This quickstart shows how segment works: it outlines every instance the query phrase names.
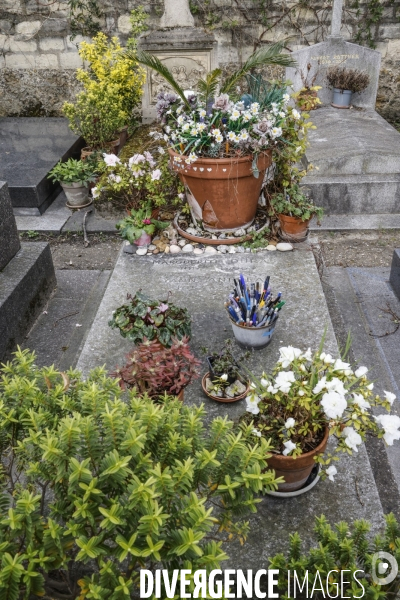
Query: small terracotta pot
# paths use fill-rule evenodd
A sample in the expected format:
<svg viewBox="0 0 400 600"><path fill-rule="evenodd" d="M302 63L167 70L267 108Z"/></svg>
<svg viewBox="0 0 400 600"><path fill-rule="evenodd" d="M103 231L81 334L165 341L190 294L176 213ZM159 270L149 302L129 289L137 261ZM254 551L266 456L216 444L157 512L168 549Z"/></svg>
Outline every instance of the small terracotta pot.
<svg viewBox="0 0 400 600"><path fill-rule="evenodd" d="M124 126L119 132L119 152L123 148L127 141L128 137L128 126Z"/></svg>
<svg viewBox="0 0 400 600"><path fill-rule="evenodd" d="M280 224L281 229L283 233L290 235L300 236L302 234L306 236L310 220L302 221L299 217L295 217L279 214L278 217Z"/></svg>
<svg viewBox="0 0 400 600"><path fill-rule="evenodd" d="M239 401L245 398L248 394L250 387L249 383L244 393L240 395L233 398L222 398L211 394L207 391L206 386L206 380L210 377L210 373L208 371L203 377L201 383L203 391L209 398L218 402L225 403L231 403Z"/></svg>
<svg viewBox="0 0 400 600"><path fill-rule="evenodd" d="M315 449L300 456L296 457L284 456L280 454L273 454L268 460L268 468L275 470L276 477L284 477L286 483L278 484L278 491L287 492L291 492L300 489L305 483L310 475L315 463L314 458L316 455L324 453L329 437L329 429L326 427L323 439Z"/></svg>
<svg viewBox="0 0 400 600"><path fill-rule="evenodd" d="M94 150L89 147L85 147L81 149L81 160L84 160L92 154L93 154Z"/></svg>
<svg viewBox="0 0 400 600"><path fill-rule="evenodd" d="M188 191L187 196L188 202L196 215L200 215L205 228L211 231L233 231L251 224L255 218L257 207L265 172L272 162L272 151L268 150L260 154L258 158L259 177L255 179L252 169L253 155L236 158L213 159L199 158L191 166L185 163L185 157L169 149L171 168L178 173ZM179 157L181 162L175 162L174 157Z"/></svg>
<svg viewBox="0 0 400 600"><path fill-rule="evenodd" d="M113 154L118 155L119 150L120 146L120 138L116 139L106 143L106 147L109 151L109 152Z"/></svg>

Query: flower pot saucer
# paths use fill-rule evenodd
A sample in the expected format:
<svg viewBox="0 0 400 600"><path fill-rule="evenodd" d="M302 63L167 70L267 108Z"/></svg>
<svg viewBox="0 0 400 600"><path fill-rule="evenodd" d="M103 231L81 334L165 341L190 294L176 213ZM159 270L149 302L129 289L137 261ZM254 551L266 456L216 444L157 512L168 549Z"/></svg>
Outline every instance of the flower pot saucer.
<svg viewBox="0 0 400 600"><path fill-rule="evenodd" d="M78 210L86 207L91 205L93 201L91 198L88 202L82 205L70 205L67 200L66 204L67 208L71 209L72 210Z"/></svg>
<svg viewBox="0 0 400 600"><path fill-rule="evenodd" d="M299 496L304 494L311 490L318 482L320 478L319 474L321 469L321 465L316 464L313 468L308 478L303 487L295 491L291 492L267 491L266 494L272 496L279 498L289 498Z"/></svg>
<svg viewBox="0 0 400 600"><path fill-rule="evenodd" d="M206 381L210 374L207 372L203 377L201 383L203 391L209 398L215 401L222 403L233 403L241 400L245 398L248 394L250 387L249 383L244 393L232 398L221 397L215 396L209 393L206 389Z"/></svg>

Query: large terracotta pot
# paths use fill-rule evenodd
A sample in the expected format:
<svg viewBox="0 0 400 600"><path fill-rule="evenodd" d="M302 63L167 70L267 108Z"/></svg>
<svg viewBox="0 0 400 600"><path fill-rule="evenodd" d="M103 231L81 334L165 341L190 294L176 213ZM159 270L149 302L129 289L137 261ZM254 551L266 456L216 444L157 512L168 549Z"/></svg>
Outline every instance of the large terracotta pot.
<svg viewBox="0 0 400 600"><path fill-rule="evenodd" d="M291 492L300 489L305 483L310 475L312 470L315 465L314 457L324 452L326 448L329 436L329 430L327 426L323 439L317 447L313 450L297 457L284 456L280 454L275 454L268 458L268 468L275 470L276 477L283 476L286 482L278 485L278 491L287 492Z"/></svg>
<svg viewBox="0 0 400 600"><path fill-rule="evenodd" d="M279 214L278 217L280 224L282 232L289 235L299 236L303 235L305 237L307 233L310 220L302 221L299 217L295 217Z"/></svg>
<svg viewBox="0 0 400 600"><path fill-rule="evenodd" d="M187 190L187 199L196 217L202 220L205 228L211 231L233 231L251 224L255 217L260 194L265 172L272 162L272 151L268 150L259 155L258 160L259 177L255 178L252 171L253 155L237 158L215 159L198 158L191 166L185 163L185 156L179 155L170 149L171 165L174 171L178 173ZM175 162L174 157L179 157L182 162Z"/></svg>

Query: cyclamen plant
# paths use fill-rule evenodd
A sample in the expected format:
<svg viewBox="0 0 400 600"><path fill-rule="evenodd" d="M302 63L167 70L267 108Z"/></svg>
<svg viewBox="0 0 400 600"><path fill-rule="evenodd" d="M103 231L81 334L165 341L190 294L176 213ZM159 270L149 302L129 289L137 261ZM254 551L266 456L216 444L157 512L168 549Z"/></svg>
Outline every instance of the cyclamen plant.
<svg viewBox="0 0 400 600"><path fill-rule="evenodd" d="M170 147L186 158L175 156L174 161L178 163L184 161L189 165L196 161L199 156L221 158L236 155L242 156L257 153L275 146L282 135L282 126L286 118L289 95L284 93L280 102L274 102L269 109L262 109L259 103L246 100L233 101L228 94L223 94L208 102L204 101L194 92L188 90L185 94L191 108L184 104L178 96L172 93L161 93L158 97L157 109L158 117L164 125L165 140Z"/></svg>
<svg viewBox="0 0 400 600"><path fill-rule="evenodd" d="M290 346L280 348L280 357L271 377L263 373L259 381L253 378L252 391L246 399L248 414L242 418L248 425L252 420L255 428L253 432L256 436L271 439L272 446L283 455L297 457L316 448L321 442L327 427L330 435L337 439L337 444L333 452L315 458L316 462L327 467L323 474L333 481L337 468L329 464L334 460L338 460L337 453L343 452L351 455L365 440L368 433L384 439L388 446L400 438L400 417L390 414L391 408L396 397L393 393L385 391L383 399L373 393L374 384L367 379L368 368L362 366L353 371L349 363L320 351L313 356L310 349L305 352ZM386 410L389 414L373 415L372 409L379 406Z"/></svg>
<svg viewBox="0 0 400 600"><path fill-rule="evenodd" d="M155 158L152 153L146 151L142 154L136 153L125 162L121 161L116 155L104 153L101 168L103 174L97 186L93 188L92 193L94 199L104 196L113 195L122 197L126 200L127 204L132 204L132 198L137 197L137 190L143 190L143 199L150 204L159 205L163 203L163 195L162 190L165 186L164 175L163 171L158 163L165 151L161 146L158 150L159 157Z"/></svg>

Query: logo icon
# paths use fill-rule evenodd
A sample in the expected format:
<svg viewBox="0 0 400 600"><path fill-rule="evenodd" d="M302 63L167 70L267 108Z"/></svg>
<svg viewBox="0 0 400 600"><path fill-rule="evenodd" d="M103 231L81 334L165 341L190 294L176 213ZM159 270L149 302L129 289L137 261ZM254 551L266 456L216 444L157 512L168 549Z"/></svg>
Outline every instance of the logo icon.
<svg viewBox="0 0 400 600"><path fill-rule="evenodd" d="M398 565L396 559L390 554L381 550L380 552L374 554L372 558L372 578L374 582L378 585L387 585L391 583L396 577L398 573Z"/></svg>

